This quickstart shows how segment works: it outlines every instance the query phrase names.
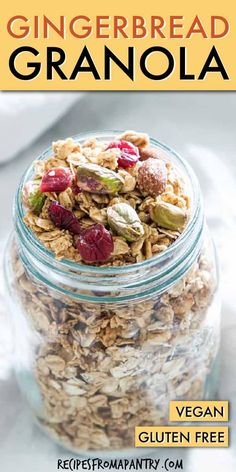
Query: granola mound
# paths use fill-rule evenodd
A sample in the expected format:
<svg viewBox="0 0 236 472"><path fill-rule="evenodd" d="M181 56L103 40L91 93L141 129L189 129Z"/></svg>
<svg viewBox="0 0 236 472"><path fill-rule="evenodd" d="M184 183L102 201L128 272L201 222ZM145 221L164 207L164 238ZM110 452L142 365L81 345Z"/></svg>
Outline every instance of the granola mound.
<svg viewBox="0 0 236 472"><path fill-rule="evenodd" d="M150 145L148 134L127 130L113 141L102 141L92 138L81 144L70 138L52 143L52 157L45 160L36 161L33 179L25 184L22 194L23 203L27 210L24 219L25 224L30 228L45 247L54 253L56 257L99 266L117 266L141 262L167 249L180 235L186 226L190 213L190 200L185 191L185 184L174 165L160 156L158 150Z"/></svg>

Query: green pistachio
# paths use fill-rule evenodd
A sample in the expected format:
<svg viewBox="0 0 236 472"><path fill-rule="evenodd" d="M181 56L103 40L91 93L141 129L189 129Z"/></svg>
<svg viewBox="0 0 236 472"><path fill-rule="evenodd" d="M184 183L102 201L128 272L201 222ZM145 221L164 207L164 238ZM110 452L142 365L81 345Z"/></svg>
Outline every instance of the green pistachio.
<svg viewBox="0 0 236 472"><path fill-rule="evenodd" d="M24 185L22 193L22 200L24 205L33 211L37 214L39 214L42 208L47 197L40 190L40 180L36 180L34 181L29 181Z"/></svg>
<svg viewBox="0 0 236 472"><path fill-rule="evenodd" d="M124 181L122 177L117 173L107 168L100 166L96 164L91 164L87 163L79 166L77 172L77 184L81 190L92 193L107 194L112 194L116 193L120 191L123 185Z"/></svg>
<svg viewBox="0 0 236 472"><path fill-rule="evenodd" d="M163 201L159 201L152 206L150 210L150 215L152 219L157 225L167 229L174 230L181 230L184 226L186 222L187 218L187 211L174 205Z"/></svg>
<svg viewBox="0 0 236 472"><path fill-rule="evenodd" d="M108 222L112 230L113 230L119 235L123 237L128 241L135 241L141 237L142 237L144 233L144 229L140 220L136 212L129 204L125 203L117 203L107 208L107 214Z"/></svg>

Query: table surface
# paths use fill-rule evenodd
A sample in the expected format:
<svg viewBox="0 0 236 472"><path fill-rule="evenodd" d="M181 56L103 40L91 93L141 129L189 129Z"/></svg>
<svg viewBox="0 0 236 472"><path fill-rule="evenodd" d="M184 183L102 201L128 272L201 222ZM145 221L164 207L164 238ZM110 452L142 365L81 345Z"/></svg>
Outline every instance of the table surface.
<svg viewBox="0 0 236 472"><path fill-rule="evenodd" d="M68 113L64 116L34 143L11 162L0 168L0 250L2 256L4 249L4 244L12 226L12 202L15 188L26 166L53 140L89 130L110 129L136 129L148 131L151 135L175 148L179 152L192 164L199 178L205 199L206 214L218 250L221 267L221 280L223 303L222 318L221 367L219 390L219 398L231 400L231 424L230 447L226 449L195 449L187 450L167 449L160 454L166 457L183 457L185 472L232 471L236 470L236 313L235 305L236 227L236 158L235 154L236 144L236 93L162 93L90 92L72 107ZM72 456L48 439L33 423L30 413L24 400L21 396L12 373L11 334L8 324L8 314L4 304L3 274L0 270L0 458L1 470L8 472L52 472L57 469L57 459Z"/></svg>

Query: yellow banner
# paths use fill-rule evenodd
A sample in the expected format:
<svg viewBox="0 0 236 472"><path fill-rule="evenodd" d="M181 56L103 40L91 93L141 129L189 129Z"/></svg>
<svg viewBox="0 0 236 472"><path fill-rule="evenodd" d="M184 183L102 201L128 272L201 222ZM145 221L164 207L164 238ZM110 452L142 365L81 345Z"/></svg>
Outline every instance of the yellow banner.
<svg viewBox="0 0 236 472"><path fill-rule="evenodd" d="M152 427L140 426L135 428L135 447L228 447L228 427L198 426L168 426Z"/></svg>
<svg viewBox="0 0 236 472"><path fill-rule="evenodd" d="M180 422L227 422L229 418L228 417L228 401L211 401L170 401L169 408L169 421Z"/></svg>
<svg viewBox="0 0 236 472"><path fill-rule="evenodd" d="M26 0L19 2L1 2L0 29L1 55L0 64L0 89L5 90L236 90L236 61L234 52L236 44L236 5L232 0L190 2L186 0L172 1L163 1L147 0L143 2L118 0L119 2L87 0L83 2L69 0L63 4L55 0L35 2Z"/></svg>

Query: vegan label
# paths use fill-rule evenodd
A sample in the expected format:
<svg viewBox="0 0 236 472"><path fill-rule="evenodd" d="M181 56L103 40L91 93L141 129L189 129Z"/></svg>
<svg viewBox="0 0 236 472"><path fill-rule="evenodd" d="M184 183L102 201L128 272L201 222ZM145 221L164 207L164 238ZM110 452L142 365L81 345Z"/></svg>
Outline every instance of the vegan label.
<svg viewBox="0 0 236 472"><path fill-rule="evenodd" d="M169 408L169 421L184 421L207 422L224 422L228 421L228 401L171 401Z"/></svg>

